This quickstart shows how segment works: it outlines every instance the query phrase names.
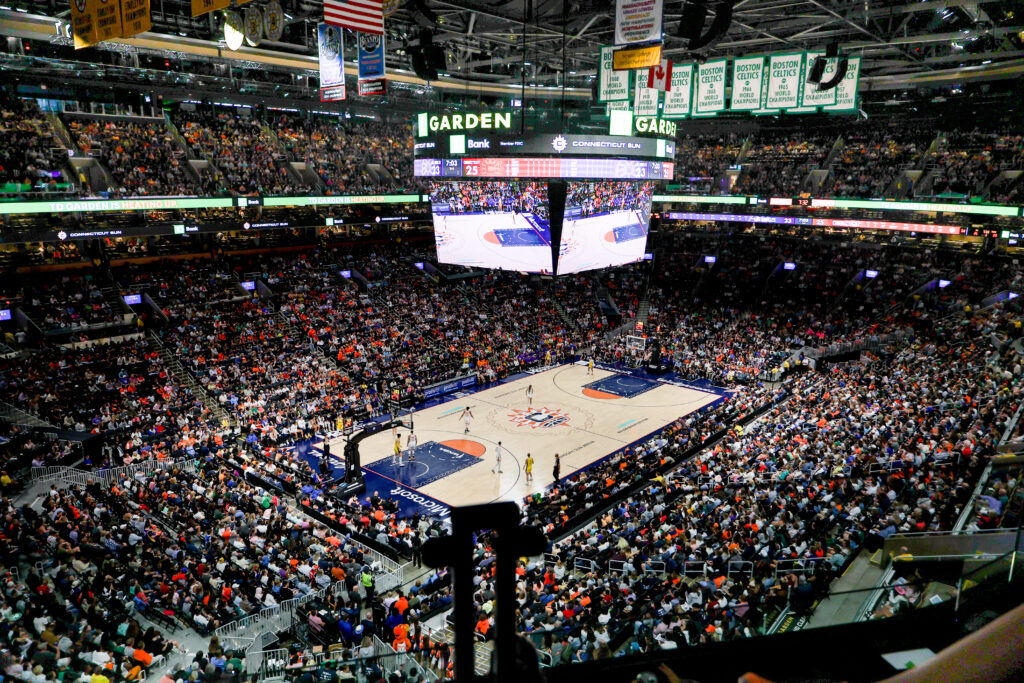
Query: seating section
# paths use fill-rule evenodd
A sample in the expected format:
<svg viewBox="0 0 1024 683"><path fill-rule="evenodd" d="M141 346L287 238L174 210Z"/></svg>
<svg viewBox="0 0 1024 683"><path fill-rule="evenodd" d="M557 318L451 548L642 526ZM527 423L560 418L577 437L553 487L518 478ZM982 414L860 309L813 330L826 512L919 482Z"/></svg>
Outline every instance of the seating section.
<svg viewBox="0 0 1024 683"><path fill-rule="evenodd" d="M98 158L113 175L118 193L124 196L146 195L153 196L197 195L197 189L188 173L185 151L177 146L163 121L149 119L123 120L115 117L96 119L76 117L66 117L66 124L80 150L86 155Z"/></svg>
<svg viewBox="0 0 1024 683"><path fill-rule="evenodd" d="M951 118L911 121L875 117L868 121L833 118L794 128L793 119L756 121L729 132L685 134L676 140L674 183L686 192L793 196L807 191L819 197L893 197L959 194L1011 203L1024 192L1021 177L1011 171L1024 171L1024 139L1006 122L970 118L970 128ZM162 120L141 117L66 113L63 118L82 152L97 157L113 174L116 194L134 195L212 194L222 190L243 194L419 192L425 187L413 175L413 143L409 123L314 113L262 112L254 109L204 105L190 111L178 107L171 116L187 147L200 159L210 159L213 167L196 169L200 179L187 168L186 154ZM65 151L33 101L17 99L3 103L0 118L5 133L16 136L27 153L0 156L0 182L26 182L54 186L63 168ZM906 170L922 171L917 179L902 177Z"/></svg>
<svg viewBox="0 0 1024 683"><path fill-rule="evenodd" d="M937 133L925 126L887 126L883 127L862 125L843 132L844 141L841 156L836 162L822 192L826 196L863 197L883 197L901 171L910 168L921 168L922 157Z"/></svg>
<svg viewBox="0 0 1024 683"><path fill-rule="evenodd" d="M604 274L583 274L554 281L501 271L467 279L434 281L414 266L431 248L415 237L343 247L316 245L117 266L109 272L121 291L141 291L157 304L149 337L81 348L39 347L0 363L0 399L72 432L95 432L104 449L86 451L85 469L159 460L162 464L81 487L66 485L41 498L42 511L0 500L12 523L4 526L12 562L43 560L55 592L70 599L88 624L99 614L141 612L156 624L208 634L291 599L302 624L289 635L299 647L340 645L342 667L365 649L368 634L417 655L435 673L445 671L442 636L425 632L425 616L448 609L451 593L448 574L429 576L408 590L373 586L374 561L415 558L424 540L444 533L443 520L403 515L386 491L346 497L289 447L344 421L380 414L393 396L413 405L433 383L469 373L486 383L537 366L548 352L557 361L591 354L608 364L642 359L654 351L685 380L711 383L724 399L522 501L525 520L543 528L553 544L544 560L519 562L517 623L550 663L570 662L754 636L784 607L805 614L859 549L873 550L894 533L949 530L962 512L1020 404L1018 302L979 307L991 294L1019 286L1023 271L1011 254L877 243L845 244L805 235L657 233L657 260ZM11 291L31 318L45 320L69 301L102 299L95 281L68 274L42 300L28 281ZM994 528L1020 514L1019 471L1008 470L989 480L977 528ZM101 634L91 665L131 666L137 649L170 653L174 643L133 632L128 618L125 635ZM651 297L645 350L637 353L622 334L608 339L596 297L605 286L629 320L642 315L644 292ZM494 539L483 533L477 549L477 629L482 639L493 636ZM906 340L831 359L812 371L798 356L806 350L874 340L893 331ZM60 445L41 447L13 428L14 459L42 467L65 455ZM230 644L212 644L195 662L211 675L238 669ZM46 647L22 651L47 674L79 670L46 656L51 639L32 621ZM191 393L178 364L211 394L208 405ZM249 277L262 283L255 296L243 293L236 283ZM226 425L211 414L219 405L231 418ZM944 289L925 286L942 276L951 283Z"/></svg>
<svg viewBox="0 0 1024 683"><path fill-rule="evenodd" d="M67 152L56 136L51 126L33 100L13 99L2 99L0 103L0 136L5 142L0 148L0 189L9 183L30 185L39 190L52 190L63 175Z"/></svg>
<svg viewBox="0 0 1024 683"><path fill-rule="evenodd" d="M354 193L387 190L412 190L418 185L412 175L412 151L411 132L407 126L389 126L375 122L342 122L336 117L302 120L281 116L273 124L282 143L293 155L296 161L303 161L310 165L330 193ZM388 176L376 175L368 169L366 165L379 165Z"/></svg>
<svg viewBox="0 0 1024 683"><path fill-rule="evenodd" d="M751 164L753 168L743 173L732 192L741 194L753 194L790 197L800 193L809 172L813 168L819 168L823 163L836 137L827 133L817 134L804 130L798 131L761 132L752 139L752 145L744 159L744 165Z"/></svg>
<svg viewBox="0 0 1024 683"><path fill-rule="evenodd" d="M197 154L209 159L219 171L225 188L240 194L285 194L300 189L300 184L290 176L287 170L282 164L284 157L267 131L253 118L236 116L232 113L206 111L198 112L189 112L177 110L174 121L185 140Z"/></svg>
<svg viewBox="0 0 1024 683"><path fill-rule="evenodd" d="M100 288L102 281L96 272L83 275L46 276L27 278L20 281L10 280L0 285L4 296L20 304L21 309L38 325L45 331L68 330L80 330L92 326L123 322L125 314L121 309L110 305Z"/></svg>

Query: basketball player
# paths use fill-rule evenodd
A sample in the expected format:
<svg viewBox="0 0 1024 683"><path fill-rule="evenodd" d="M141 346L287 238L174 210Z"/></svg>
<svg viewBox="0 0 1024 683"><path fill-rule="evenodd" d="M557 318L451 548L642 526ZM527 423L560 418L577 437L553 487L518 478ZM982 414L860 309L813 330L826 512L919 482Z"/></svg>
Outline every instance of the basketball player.
<svg viewBox="0 0 1024 683"><path fill-rule="evenodd" d="M528 409L532 408L533 389L532 384L527 387L526 392L526 396L528 404Z"/></svg>
<svg viewBox="0 0 1024 683"><path fill-rule="evenodd" d="M592 357L590 357L588 361L588 367L587 365L588 370L587 374L589 375L593 375L594 373L594 361Z"/></svg>
<svg viewBox="0 0 1024 683"><path fill-rule="evenodd" d="M470 425L473 415L471 412L470 407L467 406L463 411L461 416L465 426L464 433L468 434Z"/></svg>
<svg viewBox="0 0 1024 683"><path fill-rule="evenodd" d="M525 468L526 482L529 483L533 481L533 477L532 472L534 460L529 452L525 461Z"/></svg>
<svg viewBox="0 0 1024 683"><path fill-rule="evenodd" d="M408 459L410 464L415 463L415 449L418 443L417 438L413 431L408 434L407 445Z"/></svg>
<svg viewBox="0 0 1024 683"><path fill-rule="evenodd" d="M393 464L397 462L397 466L403 466L402 459L402 453L400 437L396 434L394 445L394 449Z"/></svg>
<svg viewBox="0 0 1024 683"><path fill-rule="evenodd" d="M492 473L502 473L501 465L502 457L502 446L500 440L496 447L496 464L492 469Z"/></svg>
<svg viewBox="0 0 1024 683"><path fill-rule="evenodd" d="M550 349L548 349L545 354L545 365L551 365L551 353Z"/></svg>
<svg viewBox="0 0 1024 683"><path fill-rule="evenodd" d="M557 484L560 477L560 457L556 452L555 456L555 460L553 468L553 478L555 483Z"/></svg>

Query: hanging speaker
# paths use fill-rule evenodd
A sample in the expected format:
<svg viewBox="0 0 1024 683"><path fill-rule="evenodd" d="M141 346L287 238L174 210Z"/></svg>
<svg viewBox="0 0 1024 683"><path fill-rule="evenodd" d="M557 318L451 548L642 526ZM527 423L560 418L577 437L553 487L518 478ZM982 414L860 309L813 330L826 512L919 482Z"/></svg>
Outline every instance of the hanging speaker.
<svg viewBox="0 0 1024 683"><path fill-rule="evenodd" d="M689 45L689 50L695 50L704 47L721 38L727 33L732 21L734 0L723 0L719 4L715 17L707 34L700 37L695 41L691 41Z"/></svg>
<svg viewBox="0 0 1024 683"><path fill-rule="evenodd" d="M822 76L823 76L826 64L826 58L820 55L814 58L810 72L808 75L808 82L813 83L820 83Z"/></svg>
<svg viewBox="0 0 1024 683"><path fill-rule="evenodd" d="M681 18L677 27L676 35L691 44L695 42L700 38L707 15L707 10L706 0L686 0L683 5Z"/></svg>
<svg viewBox="0 0 1024 683"><path fill-rule="evenodd" d="M848 56L844 55L839 58L836 73L830 81L819 83L818 88L819 91L825 91L834 88L844 79L848 69Z"/></svg>

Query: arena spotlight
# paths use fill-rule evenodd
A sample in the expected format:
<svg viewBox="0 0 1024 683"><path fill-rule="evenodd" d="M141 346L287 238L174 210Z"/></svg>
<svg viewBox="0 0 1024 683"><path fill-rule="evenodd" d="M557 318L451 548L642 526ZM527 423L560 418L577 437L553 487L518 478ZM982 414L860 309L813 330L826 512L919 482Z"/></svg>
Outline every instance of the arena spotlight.
<svg viewBox="0 0 1024 683"><path fill-rule="evenodd" d="M709 264L713 264L717 261L717 257L713 255L708 255L704 256L704 263Z"/></svg>
<svg viewBox="0 0 1024 683"><path fill-rule="evenodd" d="M865 271L865 277L869 279L873 279L877 277L878 275L878 271L876 270L870 270L870 269Z"/></svg>
<svg viewBox="0 0 1024 683"><path fill-rule="evenodd" d="M794 262L785 262L783 265L783 269L787 271L794 271L796 268L796 263Z"/></svg>

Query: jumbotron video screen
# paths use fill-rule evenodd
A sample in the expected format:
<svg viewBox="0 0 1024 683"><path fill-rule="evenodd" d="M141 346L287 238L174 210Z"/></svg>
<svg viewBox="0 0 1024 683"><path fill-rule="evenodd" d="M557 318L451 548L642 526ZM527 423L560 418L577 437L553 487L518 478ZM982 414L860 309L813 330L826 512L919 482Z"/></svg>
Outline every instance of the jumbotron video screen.
<svg viewBox="0 0 1024 683"><path fill-rule="evenodd" d="M470 182L437 182L429 184L438 262L484 268L548 274L553 273L550 218L547 183L534 181L474 181Z"/></svg>
<svg viewBox="0 0 1024 683"><path fill-rule="evenodd" d="M568 184L564 219L558 256L557 275L563 275L641 261L645 253L651 213L651 203L654 184L649 182L609 181L573 181Z"/></svg>

